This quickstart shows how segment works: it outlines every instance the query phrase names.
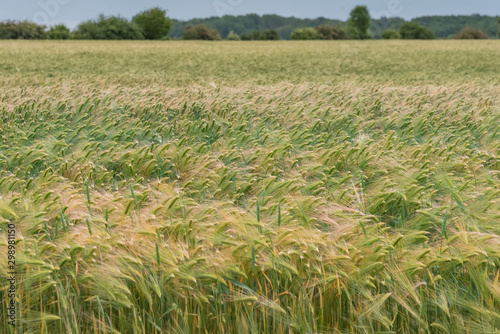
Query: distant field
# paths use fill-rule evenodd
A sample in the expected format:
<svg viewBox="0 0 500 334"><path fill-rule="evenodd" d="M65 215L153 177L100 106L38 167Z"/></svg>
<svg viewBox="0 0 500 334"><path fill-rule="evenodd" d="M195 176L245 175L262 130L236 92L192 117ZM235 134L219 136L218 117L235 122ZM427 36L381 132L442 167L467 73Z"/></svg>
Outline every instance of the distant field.
<svg viewBox="0 0 500 334"><path fill-rule="evenodd" d="M170 86L202 84L212 81L223 85L246 84L276 84L284 81L295 84L308 82L312 83L331 84L354 81L379 84L394 83L410 85L482 82L487 83L497 83L500 75L500 44L497 40L485 41L441 41L383 41L267 42L190 42L186 41L166 42L102 42L76 41L68 42L0 41L0 69L3 79L12 77L35 84L46 81L76 80L86 82L99 79L106 79L107 83L131 86L153 83Z"/></svg>
<svg viewBox="0 0 500 334"><path fill-rule="evenodd" d="M17 333L496 333L500 332L500 61L499 41L239 42L1 42L0 50L0 281L11 276L7 263L8 224L16 224ZM3 284L0 288L0 332L11 332L5 321L9 300Z"/></svg>

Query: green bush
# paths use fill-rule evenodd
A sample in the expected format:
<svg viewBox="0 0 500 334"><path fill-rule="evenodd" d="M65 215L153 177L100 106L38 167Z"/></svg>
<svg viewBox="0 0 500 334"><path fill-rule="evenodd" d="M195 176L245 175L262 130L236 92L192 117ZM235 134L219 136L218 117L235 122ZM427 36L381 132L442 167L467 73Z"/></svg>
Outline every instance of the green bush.
<svg viewBox="0 0 500 334"><path fill-rule="evenodd" d="M222 39L219 33L216 29L206 27L204 24L200 24L192 27L191 25L186 26L183 36L183 40L220 40Z"/></svg>
<svg viewBox="0 0 500 334"><path fill-rule="evenodd" d="M263 32L256 30L249 32L243 33L241 36L241 40L279 40L281 39L278 31L273 29L268 29L270 30L263 31Z"/></svg>
<svg viewBox="0 0 500 334"><path fill-rule="evenodd" d="M27 21L14 21L9 20L0 22L0 39L44 39L48 37L45 31L45 26L37 24L33 22Z"/></svg>
<svg viewBox="0 0 500 334"><path fill-rule="evenodd" d="M241 40L240 36L237 34L233 32L235 31L230 31L230 32L227 37L226 39L229 41L237 41Z"/></svg>
<svg viewBox="0 0 500 334"><path fill-rule="evenodd" d="M166 37L169 33L172 26L172 22L166 15L166 11L157 7L142 12L138 14L133 18L133 22L137 24L142 30L144 37L149 40L160 40Z"/></svg>
<svg viewBox="0 0 500 334"><path fill-rule="evenodd" d="M50 39L59 40L63 40L70 39L71 35L70 29L63 24L57 24L59 25L52 26L47 33L47 34Z"/></svg>
<svg viewBox="0 0 500 334"><path fill-rule="evenodd" d="M489 39L489 38L488 34L484 33L481 29L477 29L466 27L459 33L454 36L455 39Z"/></svg>
<svg viewBox="0 0 500 334"><path fill-rule="evenodd" d="M315 29L323 40L341 40L346 39L348 38L347 33L343 30L341 26L321 25L315 28Z"/></svg>
<svg viewBox="0 0 500 334"><path fill-rule="evenodd" d="M300 28L293 31L290 37L293 40L317 40L322 39L322 37L320 33L315 29L311 27L307 27L309 28Z"/></svg>
<svg viewBox="0 0 500 334"><path fill-rule="evenodd" d="M280 40L280 37L279 32L273 29L272 29L264 31L261 35L261 40Z"/></svg>
<svg viewBox="0 0 500 334"><path fill-rule="evenodd" d="M80 24L75 31L75 38L80 39L109 40L137 40L144 39L144 36L140 27L136 23L130 22L127 19L113 16L109 17L105 17L104 15L100 15L97 20L91 20Z"/></svg>
<svg viewBox="0 0 500 334"><path fill-rule="evenodd" d="M436 39L434 32L416 22L406 22L401 25L399 31L401 38L406 39Z"/></svg>
<svg viewBox="0 0 500 334"><path fill-rule="evenodd" d="M383 32L381 36L384 39L401 39L401 34L397 31L392 29L388 29Z"/></svg>

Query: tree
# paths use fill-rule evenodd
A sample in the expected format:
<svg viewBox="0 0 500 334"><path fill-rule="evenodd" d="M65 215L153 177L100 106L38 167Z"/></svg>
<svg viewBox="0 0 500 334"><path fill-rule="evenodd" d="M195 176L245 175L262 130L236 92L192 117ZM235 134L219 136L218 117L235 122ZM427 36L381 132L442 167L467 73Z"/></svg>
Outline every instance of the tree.
<svg viewBox="0 0 500 334"><path fill-rule="evenodd" d="M229 41L240 41L241 39L239 35L235 33L233 32L235 31L230 31L230 32L226 38Z"/></svg>
<svg viewBox="0 0 500 334"><path fill-rule="evenodd" d="M300 28L293 31L290 37L293 40L317 40L321 39L321 35L317 32L317 30L311 27L307 28Z"/></svg>
<svg viewBox="0 0 500 334"><path fill-rule="evenodd" d="M320 25L315 28L315 29L323 40L340 40L347 39L347 33L344 31L340 25L336 26L326 25Z"/></svg>
<svg viewBox="0 0 500 334"><path fill-rule="evenodd" d="M81 23L77 28L74 35L76 39L85 39L108 40L137 40L144 39L144 36L140 27L136 24L124 18L112 16L106 18L104 15L100 15L96 21L92 20Z"/></svg>
<svg viewBox="0 0 500 334"><path fill-rule="evenodd" d="M435 34L429 29L423 26L416 22L406 22L400 26L399 32L401 36L401 38L406 39L435 39Z"/></svg>
<svg viewBox="0 0 500 334"><path fill-rule="evenodd" d="M133 20L142 30L144 37L149 40L159 40L167 37L169 33L172 26L172 22L166 15L166 11L160 8L156 7L151 9L144 11L136 15Z"/></svg>
<svg viewBox="0 0 500 334"><path fill-rule="evenodd" d="M356 6L350 13L350 17L347 23L348 31L352 38L357 39L370 39L371 37L368 31L370 27L371 23L371 19L368 10L366 6Z"/></svg>
<svg viewBox="0 0 500 334"><path fill-rule="evenodd" d="M254 14L236 16L228 15L220 17L213 17L202 19L193 19L186 21L181 21L172 19L173 24L169 36L176 38L181 38L186 25L195 25L203 23L207 26L215 28L219 31L221 35L227 36L231 30L243 38L242 35L256 30L262 31L269 29L275 29L280 35L282 39L289 38L295 29L310 27L315 27L324 25L335 26L339 25L347 31L346 23L322 17L312 19L302 19L291 17L285 17L273 15L265 15L261 16ZM432 30L438 38L451 37L466 27L479 28L490 36L496 36L499 29L498 17L479 15L464 15L460 16L437 16L419 17L412 20ZM382 17L378 19L371 19L369 31L373 38L380 38L382 33L387 29L399 30L400 25L406 22L404 19L399 17ZM223 0L229 2L234 0Z"/></svg>
<svg viewBox="0 0 500 334"><path fill-rule="evenodd" d="M487 39L489 38L488 34L484 33L481 29L477 29L466 27L468 28L465 28L459 33L454 36L455 39Z"/></svg>
<svg viewBox="0 0 500 334"><path fill-rule="evenodd" d="M388 29L383 32L381 36L384 39L401 39L401 36L399 32L395 30L391 29Z"/></svg>
<svg viewBox="0 0 500 334"><path fill-rule="evenodd" d="M183 36L183 40L220 40L222 39L219 33L216 29L206 27L204 24L199 24L195 26L188 25L185 29Z"/></svg>
<svg viewBox="0 0 500 334"><path fill-rule="evenodd" d="M314 28L310 27L306 28L303 28L295 29L292 33L290 37L293 40L317 40L321 39L321 35Z"/></svg>
<svg viewBox="0 0 500 334"><path fill-rule="evenodd" d="M280 40L280 36L278 32L276 30L272 29L265 31L261 34L261 40Z"/></svg>
<svg viewBox="0 0 500 334"><path fill-rule="evenodd" d="M500 18L499 16L498 21L499 26L498 31L498 38L500 38Z"/></svg>
<svg viewBox="0 0 500 334"><path fill-rule="evenodd" d="M37 24L33 22L27 21L11 21L10 20L6 21L0 22L0 39L45 39L46 37L45 26Z"/></svg>
<svg viewBox="0 0 500 334"><path fill-rule="evenodd" d="M481 29L482 31L490 36L494 36L497 34L498 26L498 18L494 17L476 14L471 15L447 16L429 16L419 17L412 20L428 28L435 33L436 37L441 38L453 38L455 34L467 27Z"/></svg>
<svg viewBox="0 0 500 334"><path fill-rule="evenodd" d="M50 39L59 40L65 40L70 38L71 36L70 29L63 24L57 24L59 25L52 26L47 33L47 34Z"/></svg>
<svg viewBox="0 0 500 334"><path fill-rule="evenodd" d="M373 19L371 22L370 32L371 32L374 38L383 38L382 35L386 30L393 30L398 31L400 25L406 22L403 18L397 17L382 17L379 19Z"/></svg>
<svg viewBox="0 0 500 334"><path fill-rule="evenodd" d="M255 30L253 31L244 33L241 37L242 40L260 40L261 38L261 32L257 30Z"/></svg>

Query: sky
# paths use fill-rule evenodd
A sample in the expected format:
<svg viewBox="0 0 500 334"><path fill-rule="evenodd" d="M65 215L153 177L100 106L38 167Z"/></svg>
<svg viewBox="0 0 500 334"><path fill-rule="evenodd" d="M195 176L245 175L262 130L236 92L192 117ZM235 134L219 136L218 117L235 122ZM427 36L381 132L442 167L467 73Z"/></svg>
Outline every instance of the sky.
<svg viewBox="0 0 500 334"><path fill-rule="evenodd" d="M128 18L145 9L158 6L168 11L168 16L175 19L185 20L193 18L201 18L226 15L242 15L250 13L265 14L274 14L304 18L315 18L320 16L336 19L346 20L351 9L358 4L367 5L372 17L377 18L384 16L397 16L409 19L424 15L457 15L480 14L496 16L500 14L500 0L348 0L185 0L181 1L177 0L80 0L0 0L0 20L21 20L26 19L50 26L59 23L64 23L73 28L80 22L97 17L101 13L107 15L118 15Z"/></svg>

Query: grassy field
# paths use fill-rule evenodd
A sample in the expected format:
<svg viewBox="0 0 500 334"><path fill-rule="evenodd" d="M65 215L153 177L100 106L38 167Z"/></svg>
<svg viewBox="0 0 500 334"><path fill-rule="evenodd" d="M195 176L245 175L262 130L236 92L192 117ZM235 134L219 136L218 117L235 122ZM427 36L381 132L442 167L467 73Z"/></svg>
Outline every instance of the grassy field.
<svg viewBox="0 0 500 334"><path fill-rule="evenodd" d="M5 324L8 304L7 289L0 285L0 332L12 333L500 333L500 45L497 41L243 42L2 42L0 49L0 281L10 276L7 264L7 225L17 225L16 266L18 278L16 330Z"/></svg>

